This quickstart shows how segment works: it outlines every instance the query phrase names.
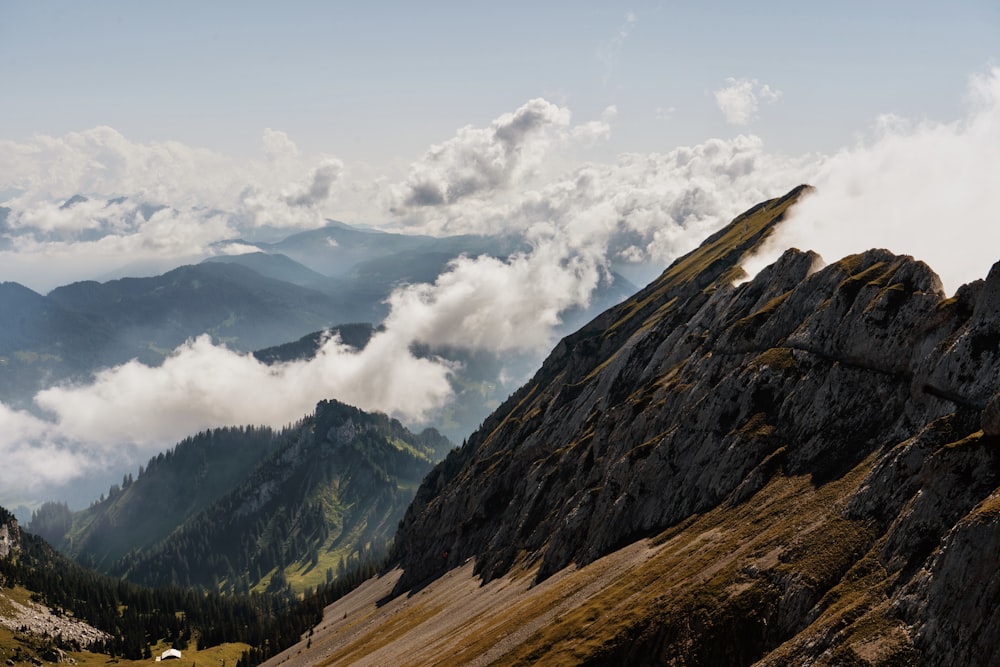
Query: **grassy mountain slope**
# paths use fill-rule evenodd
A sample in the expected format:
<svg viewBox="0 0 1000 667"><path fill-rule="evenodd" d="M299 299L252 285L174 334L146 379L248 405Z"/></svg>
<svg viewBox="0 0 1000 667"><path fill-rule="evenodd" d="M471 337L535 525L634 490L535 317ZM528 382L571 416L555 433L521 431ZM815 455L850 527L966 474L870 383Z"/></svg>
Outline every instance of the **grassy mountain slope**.
<svg viewBox="0 0 1000 667"><path fill-rule="evenodd" d="M630 349L633 335L681 325L718 290L743 275L737 263L762 243L805 189L797 188L783 198L768 201L749 210L686 256L679 259L656 280L628 300L608 310L559 343L530 382L516 392L488 418L462 449L451 454L426 481L411 507L397 546L408 556L404 585L412 585L469 556L482 555L479 568L497 568L498 574L513 563L521 546L516 540L502 541L493 532L500 517L495 510L509 504L508 488L529 473L523 466L539 466L550 453L558 455L561 446L589 445L594 436L589 425L595 413L627 398L633 390L626 382L601 382L600 373L611 368L619 354ZM443 503L436 491L446 485L485 491L487 498L465 498L466 508L455 507L448 512L449 521L471 525L461 531L467 541L456 550L453 544L455 530L432 518ZM492 465L506 460L527 436L540 439L539 451L491 484L484 485L480 478L485 470L503 470ZM570 437L561 433L557 439L537 430L556 409L569 423ZM574 405L588 385L606 399L603 405ZM545 508L540 506L531 516L509 520L514 523L529 522L521 531L535 530ZM482 505L480 511L491 520L480 522L459 518L471 506ZM419 555L446 552L454 554L449 562ZM480 541L468 540L471 531L481 532ZM553 479L545 483L556 489L564 488ZM488 549L486 544L495 544L498 548Z"/></svg>

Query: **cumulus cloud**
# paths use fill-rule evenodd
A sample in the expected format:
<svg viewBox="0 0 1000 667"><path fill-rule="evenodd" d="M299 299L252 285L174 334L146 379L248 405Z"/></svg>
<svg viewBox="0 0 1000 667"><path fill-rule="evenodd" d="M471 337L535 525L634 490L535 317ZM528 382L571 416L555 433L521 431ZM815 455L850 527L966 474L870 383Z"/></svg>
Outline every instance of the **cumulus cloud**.
<svg viewBox="0 0 1000 667"><path fill-rule="evenodd" d="M997 224L997 213L1000 209L1000 84L1000 67L970 79L967 115L959 121L947 123L929 121L911 122L895 117L882 117L871 140L836 154L824 162L812 182L818 190L799 205L765 251L746 266L751 273L774 260L786 248L793 246L815 250L830 261L873 247L882 247L926 261L940 276L949 293L962 284L986 276L991 265L1000 259L1000 228Z"/></svg>
<svg viewBox="0 0 1000 667"><path fill-rule="evenodd" d="M17 280L41 292L75 280L92 279L117 267L147 263L161 267L196 261L206 255L214 242L233 237L237 233L230 216L221 213L163 208L150 212L137 203L126 200L112 203L90 201L62 210L44 201L29 209L15 210L8 218L8 226L20 232L11 236L8 248L0 253L6 279Z"/></svg>
<svg viewBox="0 0 1000 667"><path fill-rule="evenodd" d="M562 313L572 306L586 306L601 277L602 259L587 257L571 250L560 240L548 239L529 253L520 253L506 260L483 256L474 259L463 257L455 261L434 283L406 286L394 292L389 300L391 311L385 323L390 330L404 330L417 342L499 353L511 351L541 351L549 347Z"/></svg>
<svg viewBox="0 0 1000 667"><path fill-rule="evenodd" d="M283 196L284 201L290 206L301 207L317 206L326 200L330 195L332 187L340 175L343 169L343 163L338 160L326 160L313 171L311 182L307 188L298 187Z"/></svg>
<svg viewBox="0 0 1000 667"><path fill-rule="evenodd" d="M782 97L782 92L772 88L766 84L761 84L757 79L737 78L730 77L726 79L727 85L713 92L717 104L728 122L734 125L745 126L755 119L760 102L771 103L777 102Z"/></svg>
<svg viewBox="0 0 1000 667"><path fill-rule="evenodd" d="M195 261L212 254L211 245L236 236L253 235L258 228L295 230L322 227L341 186L345 168L340 160L327 156L303 156L287 134L267 128L263 135L261 158L243 160L174 142L137 143L106 126L58 137L38 136L26 142L0 141L0 190L18 193L2 204L9 209L0 258L6 267L5 279L20 281L40 290L148 260L155 251L159 266L171 261ZM345 199L357 201L374 198L371 192L362 192L355 186ZM63 261L49 264L49 275L42 275L33 267L56 255Z"/></svg>
<svg viewBox="0 0 1000 667"><path fill-rule="evenodd" d="M146 450L160 448L198 430L226 424L262 424L280 427L311 411L318 401L332 396L367 410L383 411L418 423L450 397L450 364L439 360L414 357L407 347L409 342L389 333L378 333L361 352L341 343L338 337L328 338L314 359L267 366L251 356L213 344L208 336L200 336L177 349L161 366L151 367L135 361L99 372L92 383L59 385L39 392L34 401L54 417L54 428L95 448L116 448L127 442Z"/></svg>
<svg viewBox="0 0 1000 667"><path fill-rule="evenodd" d="M432 147L421 161L414 163L405 182L390 189L390 210L398 214L423 207L446 205L482 193L495 194L495 190L504 188L520 175L534 166L544 157L554 138L554 131L570 124L570 110L539 98L530 101L514 112L501 115L485 128L463 127L452 139Z"/></svg>

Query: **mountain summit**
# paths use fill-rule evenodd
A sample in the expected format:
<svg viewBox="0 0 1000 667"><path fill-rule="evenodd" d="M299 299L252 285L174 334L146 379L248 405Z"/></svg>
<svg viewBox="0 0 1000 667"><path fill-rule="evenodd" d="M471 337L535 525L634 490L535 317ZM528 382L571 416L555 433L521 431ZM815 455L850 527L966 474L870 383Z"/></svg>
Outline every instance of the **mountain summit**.
<svg viewBox="0 0 1000 667"><path fill-rule="evenodd" d="M987 664L1000 650L997 619L1000 583L993 564L1000 539L1000 398L1000 266L947 299L933 270L913 258L875 249L821 267L817 254L792 249L752 279L736 286L741 262L761 244L807 189L803 187L752 208L670 267L648 287L560 342L535 376L425 478L396 535L395 552L402 567L333 606L313 643L323 647L324 664L346 664L359 659L429 663L442 657L485 664L775 665L794 664ZM300 646L279 658L302 664L318 658ZM369 632L339 618L348 611L368 614ZM389 593L378 609L365 604Z"/></svg>

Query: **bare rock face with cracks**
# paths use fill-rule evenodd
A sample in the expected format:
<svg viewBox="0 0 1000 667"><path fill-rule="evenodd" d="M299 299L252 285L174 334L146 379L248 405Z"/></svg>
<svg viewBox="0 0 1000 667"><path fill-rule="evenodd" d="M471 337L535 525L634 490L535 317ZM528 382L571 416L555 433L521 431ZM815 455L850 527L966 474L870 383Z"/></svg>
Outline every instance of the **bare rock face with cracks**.
<svg viewBox="0 0 1000 667"><path fill-rule="evenodd" d="M569 566L581 567L639 539L681 540L699 516L719 516L723 533L728 515L759 523L747 555L726 574L659 593L658 603L641 608L581 660L595 664L751 664L980 664L1000 651L1000 572L995 565L1000 538L1000 266L947 299L937 275L924 263L877 248L825 265L815 253L792 249L754 278L741 283L740 263L762 243L809 187L801 186L782 197L755 206L667 269L655 282L560 342L536 374L424 480L396 535L395 553L404 569L394 594L413 592L472 558L484 584L515 571L531 571L538 583ZM803 480L809 494L826 494L822 513L798 496L776 496L776 479ZM561 650L551 641L526 654L537 660ZM796 537L766 541L786 528Z"/></svg>

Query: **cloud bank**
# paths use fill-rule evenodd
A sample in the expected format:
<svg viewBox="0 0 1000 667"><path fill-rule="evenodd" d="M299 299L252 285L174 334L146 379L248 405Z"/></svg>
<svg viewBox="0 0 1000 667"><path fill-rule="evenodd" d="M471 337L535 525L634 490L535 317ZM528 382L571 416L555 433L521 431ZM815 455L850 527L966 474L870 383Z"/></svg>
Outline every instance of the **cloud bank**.
<svg viewBox="0 0 1000 667"><path fill-rule="evenodd" d="M911 121L889 116L880 118L873 139L842 151L823 162L812 182L818 190L798 206L762 254L747 265L748 271L755 273L789 247L813 249L829 261L874 247L883 247L899 254L908 254L929 264L941 277L947 292L953 293L960 285L986 276L991 265L1000 259L1000 187L1000 68L995 68L970 80L966 117L955 122Z"/></svg>
<svg viewBox="0 0 1000 667"><path fill-rule="evenodd" d="M191 434L209 428L233 424L269 425L278 429L310 413L318 401L332 397L371 411L382 411L418 423L450 399L453 364L437 358L417 358L408 349L411 341L389 331L376 334L363 351L346 346L335 336L327 339L314 359L267 366L250 356L213 344L207 335L198 337L178 348L160 367L150 367L135 361L99 372L90 384L62 384L38 392L34 402L51 416L47 419L0 404L0 449L6 463L0 470L0 486L8 500L18 494L41 493L114 464L137 463Z"/></svg>
<svg viewBox="0 0 1000 667"><path fill-rule="evenodd" d="M99 127L58 137L39 136L22 143L0 139L0 192L10 193L0 204L9 210L0 222L0 258L5 268L4 279L19 281L41 292L74 280L90 279L121 267L148 263L157 267L199 260L212 254L212 244L240 236L252 236L260 229L295 231L323 226L329 202L342 190L344 163L331 156L303 156L285 132L265 130L261 157L243 160L171 141L144 144L131 141L110 127Z"/></svg>
<svg viewBox="0 0 1000 667"><path fill-rule="evenodd" d="M106 128L57 140L41 140L40 167L18 178L24 192L9 201L5 266L42 271L56 261L92 278L94 263L195 257L211 245L226 253L253 246L218 242L258 228L308 226L346 192L363 193L397 229L437 235L474 233L515 236L524 249L508 258L458 257L433 283L402 286L390 297L385 329L361 352L329 340L316 360L270 367L199 337L181 347L158 368L131 363L99 373L91 383L50 387L34 398L49 420L5 409L4 418L16 425L0 435L0 450L14 460L57 456L60 465L35 467L36 480L62 484L103 469L110 460L132 464L200 429L231 424L287 424L308 413L319 399L334 398L420 423L450 401L453 365L441 359L414 357L413 345L456 347L499 355L544 356L567 309L587 307L596 287L614 268L645 263L662 264L693 247L703 236L752 203L787 191L809 160L770 155L759 138L747 136L713 140L661 154L624 154L615 163L567 163L564 156L606 139L616 113L611 106L598 118L574 124L570 110L537 98L481 127L465 127L429 150L397 179L373 179L370 186L350 182L354 169L331 156L310 163L283 132L265 131L263 158L235 168L228 158L175 145L135 145ZM53 184L42 178L62 158L82 165L88 158L100 167L96 176L83 167L71 169ZM71 192L139 192L126 198L68 199ZM145 174L142 164L157 164L157 174ZM9 490L24 489L12 478ZM18 170L8 163L0 174Z"/></svg>

